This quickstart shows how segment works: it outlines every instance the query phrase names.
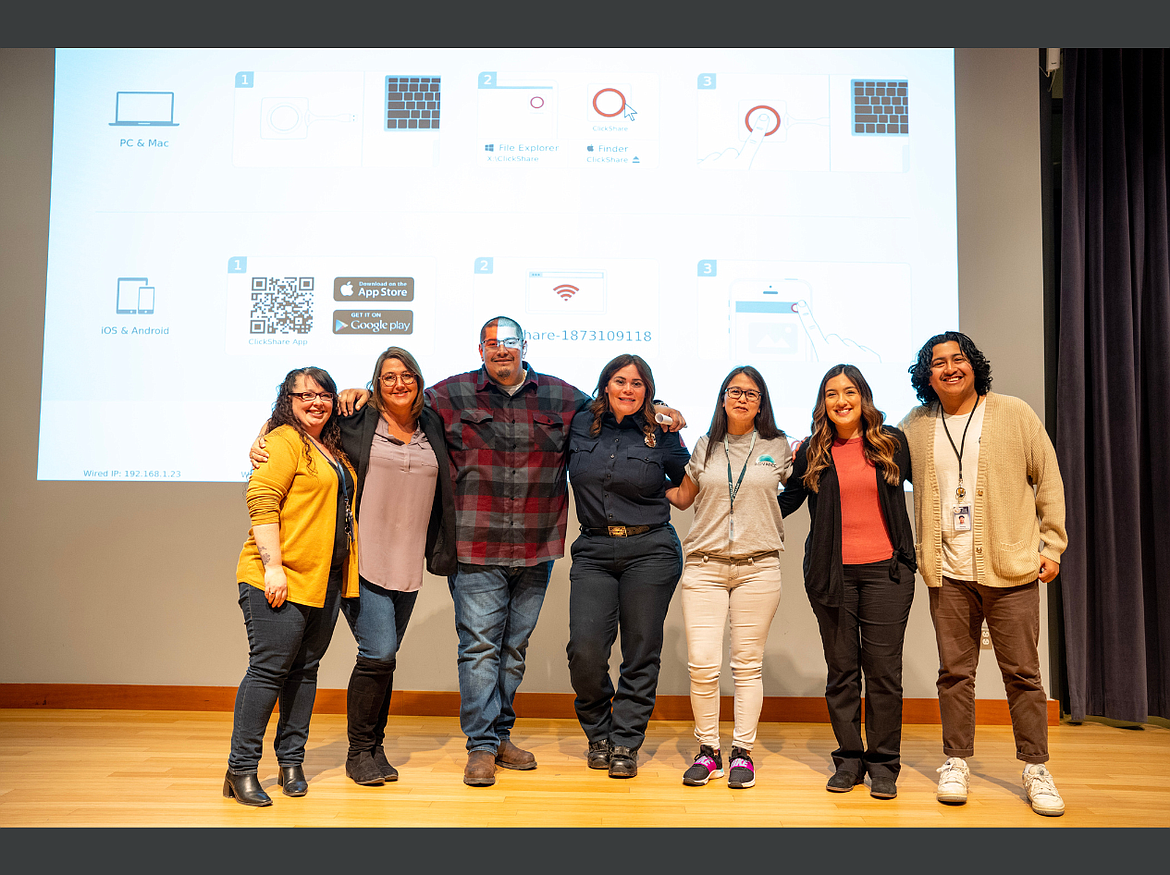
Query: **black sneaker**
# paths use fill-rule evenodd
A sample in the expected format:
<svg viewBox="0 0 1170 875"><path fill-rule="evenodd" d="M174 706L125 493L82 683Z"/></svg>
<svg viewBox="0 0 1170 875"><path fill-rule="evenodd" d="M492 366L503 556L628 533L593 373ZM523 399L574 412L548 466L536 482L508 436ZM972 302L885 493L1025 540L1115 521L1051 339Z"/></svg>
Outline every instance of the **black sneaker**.
<svg viewBox="0 0 1170 875"><path fill-rule="evenodd" d="M749 752L738 747L733 747L729 766L728 787L733 788L750 788L755 784L754 765Z"/></svg>
<svg viewBox="0 0 1170 875"><path fill-rule="evenodd" d="M712 777L723 777L724 773L720 751L708 745L701 745L700 750L693 763L685 772L683 778L684 785L693 786L704 786Z"/></svg>
<svg viewBox="0 0 1170 875"><path fill-rule="evenodd" d="M608 770L609 778L631 778L637 776L637 751L625 746L615 745L611 748Z"/></svg>
<svg viewBox="0 0 1170 875"><path fill-rule="evenodd" d="M863 783L864 778L844 768L839 768L829 780L826 785L826 791L840 793L851 792L856 785Z"/></svg>
<svg viewBox="0 0 1170 875"><path fill-rule="evenodd" d="M611 748L608 738L604 740L590 742L587 754L587 764L590 769L605 770L609 768L611 755Z"/></svg>

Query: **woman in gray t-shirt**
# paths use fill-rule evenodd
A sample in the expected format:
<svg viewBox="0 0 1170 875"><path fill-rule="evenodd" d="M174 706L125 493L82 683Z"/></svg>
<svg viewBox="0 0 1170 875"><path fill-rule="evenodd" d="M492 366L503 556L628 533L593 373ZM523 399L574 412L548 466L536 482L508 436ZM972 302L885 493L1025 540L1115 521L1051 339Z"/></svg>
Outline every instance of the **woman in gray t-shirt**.
<svg viewBox="0 0 1170 875"><path fill-rule="evenodd" d="M791 470L792 454L786 436L776 425L765 380L753 366L734 369L723 381L709 432L698 441L681 486L666 491L667 500L682 510L695 504L694 522L683 544L685 562L681 585L691 684L690 694L700 752L682 777L685 785L697 786L724 775L719 736L719 676L722 663L723 629L730 614L735 723L727 786L746 789L756 782L751 754L763 700L762 661L768 632L782 595L778 552L783 550L783 525L777 497Z"/></svg>

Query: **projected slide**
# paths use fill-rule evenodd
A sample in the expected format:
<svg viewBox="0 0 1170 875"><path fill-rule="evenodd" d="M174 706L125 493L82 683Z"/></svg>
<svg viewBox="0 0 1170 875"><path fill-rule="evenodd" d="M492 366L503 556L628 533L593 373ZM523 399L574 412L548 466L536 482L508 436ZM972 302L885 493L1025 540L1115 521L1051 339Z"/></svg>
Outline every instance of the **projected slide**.
<svg viewBox="0 0 1170 875"><path fill-rule="evenodd" d="M658 76L652 73L629 74L597 70L584 73L541 71L531 72L489 71L480 73L478 81L478 131L483 163L496 166L521 164L548 167L610 167L657 166L659 149Z"/></svg>
<svg viewBox="0 0 1170 875"><path fill-rule="evenodd" d="M623 352L639 353L654 367L659 396L686 413L690 446L707 426L722 377L736 364L754 364L767 377L780 425L795 436L806 434L817 385L827 366L849 360L864 369L880 405L894 421L914 404L905 369L926 336L958 324L953 57L951 50L231 50L58 50L56 62L51 206L38 476L46 480L238 481L247 474L246 451L289 368L312 364L328 369L341 386L365 386L379 351L400 344L416 354L428 383L478 367L478 328L489 317L509 314L525 328L531 366L591 391L605 362ZM96 395L79 368L117 390Z"/></svg>

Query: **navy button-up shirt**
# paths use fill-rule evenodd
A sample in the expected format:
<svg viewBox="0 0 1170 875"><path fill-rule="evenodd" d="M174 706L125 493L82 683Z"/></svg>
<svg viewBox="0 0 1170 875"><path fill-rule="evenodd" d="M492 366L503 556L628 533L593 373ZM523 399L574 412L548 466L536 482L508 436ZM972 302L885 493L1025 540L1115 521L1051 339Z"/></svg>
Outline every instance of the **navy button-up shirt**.
<svg viewBox="0 0 1170 875"><path fill-rule="evenodd" d="M589 434L595 416L586 408L573 419L570 431L569 475L579 522L584 527L660 525L670 521L670 506L664 495L668 478L673 485L681 484L690 455L683 445L679 434L655 429L655 447L647 446L643 429L645 421L640 413L624 417L620 424L610 412L603 416L600 433L595 437Z"/></svg>

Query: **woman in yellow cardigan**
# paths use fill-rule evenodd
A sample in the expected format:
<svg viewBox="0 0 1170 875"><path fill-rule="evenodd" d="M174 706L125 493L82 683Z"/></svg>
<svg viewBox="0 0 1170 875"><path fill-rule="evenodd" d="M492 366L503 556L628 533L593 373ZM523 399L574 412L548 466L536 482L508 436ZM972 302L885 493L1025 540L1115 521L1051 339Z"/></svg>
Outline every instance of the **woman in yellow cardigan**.
<svg viewBox="0 0 1170 875"><path fill-rule="evenodd" d="M265 728L278 700L280 713L274 745L279 771L278 782L287 796L303 796L308 789L302 766L316 689L318 667L332 637L341 599L359 594L355 523L352 508L354 471L340 446L340 429L334 413L337 386L326 371L311 367L290 371L280 388L267 435L268 460L252 473L246 494L253 527L240 555L237 571L239 598L249 639L249 666L236 696L233 733L223 794L245 805L264 806L273 802L261 786L257 774Z"/></svg>

